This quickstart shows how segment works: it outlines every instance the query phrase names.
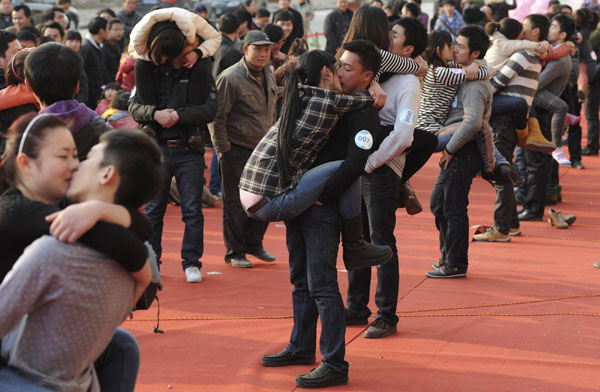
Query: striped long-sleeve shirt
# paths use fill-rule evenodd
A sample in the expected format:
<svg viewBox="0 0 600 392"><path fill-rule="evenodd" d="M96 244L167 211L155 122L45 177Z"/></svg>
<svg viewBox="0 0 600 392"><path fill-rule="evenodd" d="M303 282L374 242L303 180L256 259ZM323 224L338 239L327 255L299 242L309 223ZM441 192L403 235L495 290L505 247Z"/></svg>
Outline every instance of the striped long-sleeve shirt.
<svg viewBox="0 0 600 392"><path fill-rule="evenodd" d="M537 91L539 76L542 69L541 60L530 51L523 50L519 50L512 55L508 61L491 81L495 93L523 98L527 103L530 110Z"/></svg>
<svg viewBox="0 0 600 392"><path fill-rule="evenodd" d="M466 73L460 68L449 68L430 65L429 69L423 80L419 113L416 128L429 131L435 134L442 128L450 110L451 105L462 82L466 81ZM483 64L481 64L477 80L482 80L487 78L491 69ZM449 64L453 66L456 64Z"/></svg>

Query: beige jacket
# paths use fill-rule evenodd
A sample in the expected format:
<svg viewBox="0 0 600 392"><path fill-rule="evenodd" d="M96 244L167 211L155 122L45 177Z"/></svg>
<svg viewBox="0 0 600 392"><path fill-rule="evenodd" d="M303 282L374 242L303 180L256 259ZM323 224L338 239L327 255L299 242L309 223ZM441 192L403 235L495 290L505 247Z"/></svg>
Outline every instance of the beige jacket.
<svg viewBox="0 0 600 392"><path fill-rule="evenodd" d="M221 34L210 25L206 20L194 13L177 7L172 7L153 11L145 15L141 21L133 28L130 38L129 51L135 58L149 60L148 53L147 42L150 32L155 24L159 22L170 21L175 22L186 38L187 44L194 45L196 34L205 40L199 47L204 58L211 56L216 52L220 45L221 41Z"/></svg>
<svg viewBox="0 0 600 392"><path fill-rule="evenodd" d="M528 50L535 52L538 48L538 43L536 42L525 40L508 40L503 34L498 31L495 31L491 38L491 45L485 56L485 60L487 61L488 65L498 70L502 68L508 60L512 54L521 49Z"/></svg>
<svg viewBox="0 0 600 392"><path fill-rule="evenodd" d="M228 68L219 75L216 83L217 89L218 109L213 123L213 127L209 127L212 141L217 153L226 153L231 147L231 143L251 149L255 147L273 124L276 110L277 88L274 75L268 66L263 68L263 75L265 79L267 88L267 97L262 86L251 74L248 69L244 57L238 63Z"/></svg>

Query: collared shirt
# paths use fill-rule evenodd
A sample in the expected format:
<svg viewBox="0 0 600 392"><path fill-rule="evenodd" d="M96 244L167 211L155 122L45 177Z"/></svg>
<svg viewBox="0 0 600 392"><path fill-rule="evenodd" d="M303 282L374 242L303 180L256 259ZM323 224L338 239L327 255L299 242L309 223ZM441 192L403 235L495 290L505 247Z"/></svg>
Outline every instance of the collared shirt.
<svg viewBox="0 0 600 392"><path fill-rule="evenodd" d="M290 143L289 170L289 181L282 181L279 176L279 170L277 162L277 150L279 127L279 121L270 129L254 150L245 167L240 182L240 188L249 192L269 197L273 197L294 187L298 182L306 170L310 168L320 150L326 142L330 133L340 116L349 111L359 109L374 101L366 90L353 95L344 95L334 91L303 85L299 85L301 101L301 113L295 123L295 130Z"/></svg>

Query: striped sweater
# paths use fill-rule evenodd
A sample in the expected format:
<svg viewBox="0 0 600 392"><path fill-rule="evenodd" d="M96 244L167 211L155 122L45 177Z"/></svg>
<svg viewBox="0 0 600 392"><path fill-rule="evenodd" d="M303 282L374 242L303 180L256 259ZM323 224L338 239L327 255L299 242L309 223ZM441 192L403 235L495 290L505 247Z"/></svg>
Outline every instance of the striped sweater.
<svg viewBox="0 0 600 392"><path fill-rule="evenodd" d="M529 51L525 50L519 50L512 55L508 61L491 81L495 93L523 98L527 103L530 111L537 90L540 73L542 69L541 61L536 55Z"/></svg>
<svg viewBox="0 0 600 392"><path fill-rule="evenodd" d="M450 68L430 65L429 69L423 80L419 113L416 128L428 131L437 134L445 122L451 107L451 105L462 82L466 81L466 73L460 68ZM479 70L478 80L482 80L487 78L491 69L486 66L484 61ZM454 63L449 63L451 67L459 66Z"/></svg>

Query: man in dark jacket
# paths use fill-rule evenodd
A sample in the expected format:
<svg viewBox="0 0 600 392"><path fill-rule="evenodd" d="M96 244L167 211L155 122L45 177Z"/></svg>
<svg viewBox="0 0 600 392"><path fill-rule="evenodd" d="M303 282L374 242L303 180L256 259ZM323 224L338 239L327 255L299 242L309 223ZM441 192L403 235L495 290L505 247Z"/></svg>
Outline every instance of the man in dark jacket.
<svg viewBox="0 0 600 392"><path fill-rule="evenodd" d="M335 54L341 46L345 35L349 28L351 20L353 16L353 12L348 9L348 0L337 0L336 4L337 8L327 15L324 24L324 34L327 41L326 44L326 51Z"/></svg>
<svg viewBox="0 0 600 392"><path fill-rule="evenodd" d="M120 19L123 23L124 29L124 34L122 42L122 47L126 48L129 42L129 38L132 30L135 25L142 19L143 15L135 10L137 4L136 0L123 0L122 5L122 9L117 13L116 17Z"/></svg>
<svg viewBox="0 0 600 392"><path fill-rule="evenodd" d="M102 86L105 82L104 77L104 58L102 52L102 42L106 39L108 22L104 18L98 17L94 17L90 22L88 26L89 35L86 38L81 48L80 53L84 63L84 67L88 80L88 99L86 103L90 109L95 109L102 92Z"/></svg>
<svg viewBox="0 0 600 392"><path fill-rule="evenodd" d="M302 15L296 10L290 7L292 1L288 0L279 0L278 2L280 9L273 13L272 20L274 24L276 20L276 17L280 12L285 11L290 12L292 15L293 29L290 35L290 40L292 41L296 38L303 38L304 34L304 25Z"/></svg>
<svg viewBox="0 0 600 392"><path fill-rule="evenodd" d="M162 250L161 244L164 214L166 210L172 177L175 177L182 204L182 219L185 225L181 251L182 265L188 283L199 282L203 279L200 270L202 266L204 217L202 211L204 148L197 149L190 146L188 142L190 131L198 134L197 129L204 130L213 119L217 109L215 84L211 74L210 59L203 59L200 53L199 60L190 68L184 68L179 58L162 59L165 63L158 65L150 61L137 60L135 68L137 91L130 102L129 109L133 119L141 124L150 124L156 131L156 136L163 155L164 163L168 176L159 195L145 206L145 213L152 224L154 233L150 241L157 257L161 258ZM162 29L178 29L173 22L160 22L155 25L150 33L149 42ZM184 43L182 39L180 50L174 52L182 52Z"/></svg>
<svg viewBox="0 0 600 392"><path fill-rule="evenodd" d="M21 48L21 46L17 38L16 34L6 31L0 30L0 89L6 87L6 83L4 79L4 71L9 61Z"/></svg>
<svg viewBox="0 0 600 392"><path fill-rule="evenodd" d="M77 91L83 67L81 58L76 52L64 45L56 43L47 43L33 51L27 58L25 64L25 78L31 87L42 109L39 113L49 113L57 116L66 122L74 138L77 147L79 159L84 160L93 145L98 144L99 136L110 129L99 116L85 105L80 103L73 99Z"/></svg>
<svg viewBox="0 0 600 392"><path fill-rule="evenodd" d="M114 18L108 22L107 36L102 46L102 53L105 61L104 76L104 82L106 83L115 82L115 78L118 71L122 52L118 42L122 39L124 30L122 22L118 19Z"/></svg>
<svg viewBox="0 0 600 392"><path fill-rule="evenodd" d="M216 79L221 72L238 62L244 55L242 52L235 48L234 43L237 37L240 23L238 17L233 13L227 13L219 18L219 31L221 32L222 36L221 44L214 56L214 61L212 71L213 78Z"/></svg>

